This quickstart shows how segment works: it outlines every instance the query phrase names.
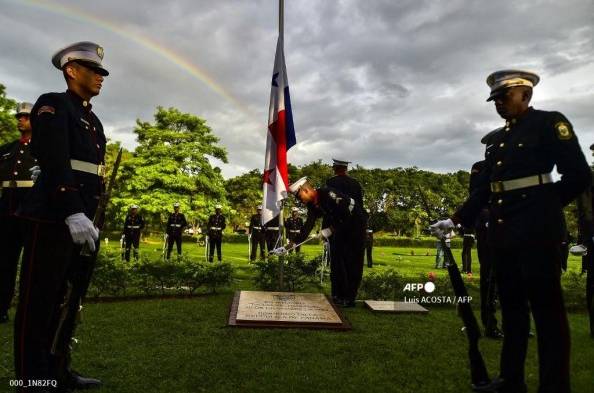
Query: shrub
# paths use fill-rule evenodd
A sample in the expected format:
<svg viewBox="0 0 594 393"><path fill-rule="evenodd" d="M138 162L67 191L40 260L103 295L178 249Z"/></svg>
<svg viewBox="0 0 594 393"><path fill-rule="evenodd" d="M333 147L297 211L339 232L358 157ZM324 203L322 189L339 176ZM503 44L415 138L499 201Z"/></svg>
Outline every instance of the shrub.
<svg viewBox="0 0 594 393"><path fill-rule="evenodd" d="M319 275L321 271L323 258L319 256L309 260L305 260L305 255L301 253L294 253L284 257L283 274L284 289L290 291L296 291L304 288L306 284L313 284L319 287ZM279 279L281 263L279 257L269 256L267 260L260 260L255 262L254 266L257 270L254 279L255 285L259 288L265 290L280 290L279 283Z"/></svg>
<svg viewBox="0 0 594 393"><path fill-rule="evenodd" d="M198 288L204 287L211 293L215 293L218 288L230 285L233 281L234 269L229 263L217 264L207 264L194 261L184 255L166 262L160 258L152 260L142 256L137 262L130 264L122 261L119 253L112 251L101 251L98 256L96 268L89 291L92 296L99 297L107 295L114 296L125 296L132 289L150 296L157 292L162 296L172 290L182 293L186 292L190 295L194 295Z"/></svg>
<svg viewBox="0 0 594 393"><path fill-rule="evenodd" d="M93 296L98 297L104 294L108 294L114 296L126 296L127 290L130 283L130 269L126 264L122 262L120 253L116 251L101 251L98 255L91 285L89 291Z"/></svg>
<svg viewBox="0 0 594 393"><path fill-rule="evenodd" d="M204 279L204 283L208 289L210 293L216 293L217 288L231 285L233 281L234 270L232 265L228 263L216 263L210 264L203 265L203 269L205 269Z"/></svg>
<svg viewBox="0 0 594 393"><path fill-rule="evenodd" d="M404 283L403 277L399 273L393 269L389 269L380 272L374 271L365 275L362 280L359 291L359 298L379 300L395 300L399 299Z"/></svg>

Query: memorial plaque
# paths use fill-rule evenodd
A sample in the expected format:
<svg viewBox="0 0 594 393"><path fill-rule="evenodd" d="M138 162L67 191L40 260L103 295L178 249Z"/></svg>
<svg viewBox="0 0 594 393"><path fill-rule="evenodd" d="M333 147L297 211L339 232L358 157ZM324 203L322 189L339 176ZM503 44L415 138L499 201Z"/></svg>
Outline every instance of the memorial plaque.
<svg viewBox="0 0 594 393"><path fill-rule="evenodd" d="M344 319L338 308L330 301L326 295L318 293L265 292L261 291L238 291L235 295L231 308L229 318L229 325L236 326L263 327L299 327L341 329L349 329L350 325Z"/></svg>
<svg viewBox="0 0 594 393"><path fill-rule="evenodd" d="M404 313L428 313L429 311L418 303L410 302L386 301L365 300L365 305L373 311L383 312Z"/></svg>

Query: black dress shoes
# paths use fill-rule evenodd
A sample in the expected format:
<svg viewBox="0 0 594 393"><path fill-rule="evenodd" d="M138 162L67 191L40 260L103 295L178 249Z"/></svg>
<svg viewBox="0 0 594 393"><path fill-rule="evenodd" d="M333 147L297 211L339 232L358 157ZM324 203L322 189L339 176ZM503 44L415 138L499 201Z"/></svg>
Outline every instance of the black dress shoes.
<svg viewBox="0 0 594 393"><path fill-rule="evenodd" d="M85 377L81 375L75 371L71 371L68 382L68 387L72 389L79 390L84 390L89 389L98 388L103 384L100 380L92 378Z"/></svg>

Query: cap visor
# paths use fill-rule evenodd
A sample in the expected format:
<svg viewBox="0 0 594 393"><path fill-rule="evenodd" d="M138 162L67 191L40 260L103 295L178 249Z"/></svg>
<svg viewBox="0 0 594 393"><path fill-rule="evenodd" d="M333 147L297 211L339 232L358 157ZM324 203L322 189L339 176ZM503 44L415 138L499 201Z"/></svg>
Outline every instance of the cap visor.
<svg viewBox="0 0 594 393"><path fill-rule="evenodd" d="M87 68L94 70L94 71L103 76L108 76L109 72L104 68L96 63L82 60L73 60L76 62Z"/></svg>
<svg viewBox="0 0 594 393"><path fill-rule="evenodd" d="M487 102L492 101L499 96L505 93L505 89L500 89L492 92L491 93L487 100L486 100Z"/></svg>

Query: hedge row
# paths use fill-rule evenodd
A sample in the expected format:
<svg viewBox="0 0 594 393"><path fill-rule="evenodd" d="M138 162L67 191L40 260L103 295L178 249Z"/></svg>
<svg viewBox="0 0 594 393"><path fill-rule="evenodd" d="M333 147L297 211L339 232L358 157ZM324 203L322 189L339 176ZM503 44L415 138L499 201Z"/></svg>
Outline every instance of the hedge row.
<svg viewBox="0 0 594 393"><path fill-rule="evenodd" d="M205 263L194 261L187 257L183 256L166 261L159 259L150 260L144 257L137 261L128 263L122 260L120 254L114 251L103 250L98 254L97 263L89 291L89 296L94 298L105 297L122 297L133 296L141 294L146 296L157 295L177 294L194 295L199 288L203 287L209 293L215 293L218 288L232 285L234 272L232 265L228 263Z"/></svg>

